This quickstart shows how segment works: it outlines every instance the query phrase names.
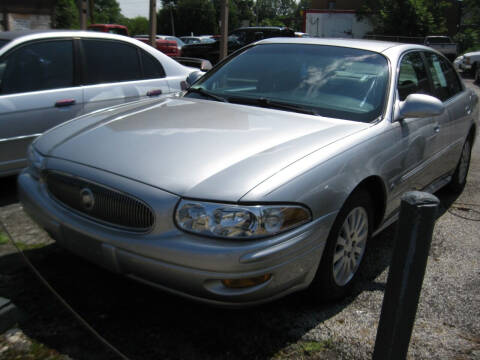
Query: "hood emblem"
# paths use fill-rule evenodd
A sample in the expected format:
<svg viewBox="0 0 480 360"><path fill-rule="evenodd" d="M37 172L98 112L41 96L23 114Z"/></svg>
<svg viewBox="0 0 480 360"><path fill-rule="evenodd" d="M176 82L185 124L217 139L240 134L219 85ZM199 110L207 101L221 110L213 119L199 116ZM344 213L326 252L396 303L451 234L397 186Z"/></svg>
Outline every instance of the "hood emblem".
<svg viewBox="0 0 480 360"><path fill-rule="evenodd" d="M92 191L88 188L82 188L80 192L81 199L81 203L83 207L85 210L90 211L93 209L95 202L95 198Z"/></svg>

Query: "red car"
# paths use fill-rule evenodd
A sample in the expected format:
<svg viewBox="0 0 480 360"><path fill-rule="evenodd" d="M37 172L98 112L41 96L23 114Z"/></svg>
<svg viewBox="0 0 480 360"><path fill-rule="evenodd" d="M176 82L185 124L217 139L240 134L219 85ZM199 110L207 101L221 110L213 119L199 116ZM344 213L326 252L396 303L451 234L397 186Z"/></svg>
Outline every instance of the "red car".
<svg viewBox="0 0 480 360"><path fill-rule="evenodd" d="M176 42L172 40L168 40L158 39L157 37L155 48L158 50L171 57L178 57L181 55ZM145 43L150 44L150 39L147 37L142 37L138 36L134 38Z"/></svg>
<svg viewBox="0 0 480 360"><path fill-rule="evenodd" d="M126 26L115 24L92 24L88 26L88 30L103 32L111 33L120 35L129 36L128 28Z"/></svg>

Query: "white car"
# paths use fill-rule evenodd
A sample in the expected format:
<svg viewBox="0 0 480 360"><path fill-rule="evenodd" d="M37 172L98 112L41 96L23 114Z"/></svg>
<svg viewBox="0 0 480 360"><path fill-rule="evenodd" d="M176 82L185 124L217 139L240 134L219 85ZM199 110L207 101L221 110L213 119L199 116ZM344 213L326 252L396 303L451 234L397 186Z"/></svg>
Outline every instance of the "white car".
<svg viewBox="0 0 480 360"><path fill-rule="evenodd" d="M134 39L118 35L96 32L68 31L33 31L28 32L0 32L0 177L17 173L26 166L26 158L27 148L31 141L48 129L77 116L103 108L145 98L154 97L180 91L183 83L191 72L196 70L182 65L150 46Z"/></svg>

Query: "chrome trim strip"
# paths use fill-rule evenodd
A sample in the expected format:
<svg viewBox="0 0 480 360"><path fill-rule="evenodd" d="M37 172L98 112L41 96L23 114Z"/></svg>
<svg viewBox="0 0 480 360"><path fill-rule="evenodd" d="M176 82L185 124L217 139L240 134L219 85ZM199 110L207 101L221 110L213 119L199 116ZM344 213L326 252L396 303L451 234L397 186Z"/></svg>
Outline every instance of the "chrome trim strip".
<svg viewBox="0 0 480 360"><path fill-rule="evenodd" d="M42 133L38 133L38 134L27 135L19 136L15 137L7 138L0 139L0 143L3 142L13 141L26 139L30 138L34 138L38 137L43 134Z"/></svg>

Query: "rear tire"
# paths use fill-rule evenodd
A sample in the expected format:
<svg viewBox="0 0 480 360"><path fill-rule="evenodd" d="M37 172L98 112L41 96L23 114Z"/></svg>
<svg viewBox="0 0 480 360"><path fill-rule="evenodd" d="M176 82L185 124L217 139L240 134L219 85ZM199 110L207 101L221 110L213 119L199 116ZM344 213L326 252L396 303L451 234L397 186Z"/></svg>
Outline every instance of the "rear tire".
<svg viewBox="0 0 480 360"><path fill-rule="evenodd" d="M471 151L472 143L470 135L465 142L463 146L461 155L455 171L449 184L449 188L454 192L460 192L464 189L466 182L467 177L470 164L471 155Z"/></svg>
<svg viewBox="0 0 480 360"><path fill-rule="evenodd" d="M354 192L347 200L338 214L336 219L330 231L321 261L314 279L311 285L311 290L316 298L325 301L333 300L345 297L351 290L358 276L359 271L364 259L368 241L372 232L373 216L374 212L371 198L367 191L362 189Z"/></svg>

